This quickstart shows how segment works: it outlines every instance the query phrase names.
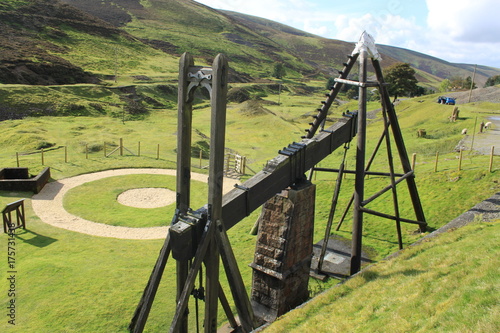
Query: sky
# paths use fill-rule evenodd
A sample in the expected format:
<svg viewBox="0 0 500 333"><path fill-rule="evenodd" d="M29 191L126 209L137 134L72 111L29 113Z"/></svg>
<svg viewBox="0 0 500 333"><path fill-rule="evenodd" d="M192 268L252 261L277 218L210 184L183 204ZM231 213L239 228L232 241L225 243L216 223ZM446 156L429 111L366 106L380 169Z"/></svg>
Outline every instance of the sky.
<svg viewBox="0 0 500 333"><path fill-rule="evenodd" d="M323 37L351 42L357 42L364 30L375 38L376 43L405 48L440 58L449 62L475 64L500 68L500 0L494 0L330 0L195 0L212 8L229 10L273 20Z"/></svg>

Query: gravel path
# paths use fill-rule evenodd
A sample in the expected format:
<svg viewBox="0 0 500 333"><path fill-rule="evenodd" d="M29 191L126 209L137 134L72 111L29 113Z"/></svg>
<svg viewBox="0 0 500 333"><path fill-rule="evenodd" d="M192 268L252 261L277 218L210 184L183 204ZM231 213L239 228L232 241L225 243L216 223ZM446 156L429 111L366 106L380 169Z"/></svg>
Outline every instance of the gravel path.
<svg viewBox="0 0 500 333"><path fill-rule="evenodd" d="M491 153L492 146L494 146L494 155L500 155L500 116L493 116L488 118L488 121L492 122L493 124L490 129L486 130L479 134L479 124L477 124L477 128L475 134L468 135L464 142L465 148L466 150L471 148L481 154L486 155L490 155Z"/></svg>
<svg viewBox="0 0 500 333"><path fill-rule="evenodd" d="M63 197L70 189L85 183L109 177L133 174L155 174L175 176L177 171L166 169L146 169L121 169L111 170L81 175L60 180L46 184L42 191L32 197L32 204L34 211L42 221L53 226L69 230L96 236L117 238L122 239L163 239L166 237L168 226L160 227L138 228L114 226L89 221L69 213L63 208ZM155 198L151 203L141 206L149 208L158 205L158 201L166 202L175 200L175 193L169 191L166 198L162 198L160 194L155 192ZM223 188L224 194L232 189L236 181L235 179L225 178ZM137 202L144 202L142 195L151 195L150 189L144 189L144 192L136 191ZM191 178L198 181L207 182L208 176L202 174L192 173ZM133 198L128 198L121 200L121 204L134 205ZM174 198L168 196L173 194Z"/></svg>

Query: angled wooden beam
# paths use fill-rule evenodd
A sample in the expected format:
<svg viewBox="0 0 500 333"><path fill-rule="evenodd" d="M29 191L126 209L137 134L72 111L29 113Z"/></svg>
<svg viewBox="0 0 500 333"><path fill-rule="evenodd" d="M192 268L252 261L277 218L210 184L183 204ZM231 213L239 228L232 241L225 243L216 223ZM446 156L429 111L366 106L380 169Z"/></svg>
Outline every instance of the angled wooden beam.
<svg viewBox="0 0 500 333"><path fill-rule="evenodd" d="M227 277L242 327L245 332L251 332L256 326L253 309L246 291L238 265L230 244L229 239L222 223L218 220L216 234L218 238L218 244Z"/></svg>
<svg viewBox="0 0 500 333"><path fill-rule="evenodd" d="M397 116L393 105L390 101L390 97L385 84L381 67L379 61L372 59L372 63L378 80L381 84L380 93L381 91L381 98L385 108L387 109L387 113L394 138L394 139L405 174L409 173L412 169L399 124L397 120ZM416 185L414 176L407 178L407 184L417 220L425 222L426 221L425 216ZM426 225L421 224L419 229L425 233Z"/></svg>
<svg viewBox="0 0 500 333"><path fill-rule="evenodd" d="M170 241L170 233L168 232L163 246L158 257L148 282L146 286L140 301L135 311L134 315L128 328L130 332L139 333L143 332L148 316L164 271L171 250Z"/></svg>
<svg viewBox="0 0 500 333"><path fill-rule="evenodd" d="M215 223L209 220L206 225L195 255L193 262L188 274L185 284L178 301L175 314L169 331L171 333L178 333L181 326L183 317L188 305L188 300L194 285L196 277L205 258L205 255L210 244L214 239ZM216 289L218 293L218 285Z"/></svg>
<svg viewBox="0 0 500 333"><path fill-rule="evenodd" d="M295 181L294 176L310 169L345 143L350 141L355 134L355 129L356 117L341 119L325 131L321 132L312 139L304 139L299 143L303 144L302 160L300 162L297 155L293 156L279 155L269 161L266 167L261 171L241 185L227 193L223 198L222 209L222 221L227 231L273 196L289 186L293 185Z"/></svg>

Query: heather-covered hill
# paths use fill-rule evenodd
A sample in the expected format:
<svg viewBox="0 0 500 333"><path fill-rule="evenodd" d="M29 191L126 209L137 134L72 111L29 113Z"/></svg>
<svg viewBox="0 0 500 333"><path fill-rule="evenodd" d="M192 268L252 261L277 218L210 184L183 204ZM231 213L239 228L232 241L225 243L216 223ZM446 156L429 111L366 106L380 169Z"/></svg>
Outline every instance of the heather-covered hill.
<svg viewBox="0 0 500 333"><path fill-rule="evenodd" d="M232 72L231 77L232 82L247 82L272 78L276 64L284 64L287 78L292 80L323 79L335 75L354 47L354 43L323 38L279 23L256 17L233 12L216 10L191 0L17 0L0 4L0 27L4 33L0 37L0 83L23 84L54 84L95 83L118 74L132 76L161 76L170 81L175 80L178 56L187 51L206 64L210 64L217 53L225 53L230 59ZM417 71L417 78L423 85L436 87L441 80L455 75L472 76L474 65L454 64L413 51L384 45L378 45L383 56L382 67L388 66L398 62L409 62ZM500 74L499 69L478 65L475 79L479 87L491 76Z"/></svg>

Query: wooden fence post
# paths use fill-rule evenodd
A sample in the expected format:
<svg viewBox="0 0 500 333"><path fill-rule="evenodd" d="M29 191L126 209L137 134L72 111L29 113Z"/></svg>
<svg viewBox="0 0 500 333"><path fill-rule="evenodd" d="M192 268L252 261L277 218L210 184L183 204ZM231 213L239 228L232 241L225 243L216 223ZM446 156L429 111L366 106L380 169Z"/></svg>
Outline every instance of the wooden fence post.
<svg viewBox="0 0 500 333"><path fill-rule="evenodd" d="M119 146L120 150L120 156L123 156L123 140L124 139L120 138L120 148Z"/></svg>
<svg viewBox="0 0 500 333"><path fill-rule="evenodd" d="M458 172L459 171L461 171L462 159L463 153L462 149L460 149L459 158Z"/></svg>
<svg viewBox="0 0 500 333"><path fill-rule="evenodd" d="M104 157L107 157L107 145L105 141L104 143L104 148L103 149L104 153Z"/></svg>
<svg viewBox="0 0 500 333"><path fill-rule="evenodd" d="M491 174L493 165L494 150L494 146L492 146L491 151L490 158L489 167L489 171Z"/></svg>
<svg viewBox="0 0 500 333"><path fill-rule="evenodd" d="M141 149L141 143L139 140L138 145L138 157L140 157Z"/></svg>
<svg viewBox="0 0 500 333"><path fill-rule="evenodd" d="M434 172L437 172L438 160L439 156L439 152L436 152L435 163Z"/></svg>
<svg viewBox="0 0 500 333"><path fill-rule="evenodd" d="M41 152L41 164L44 165L44 150L42 147Z"/></svg>
<svg viewBox="0 0 500 333"><path fill-rule="evenodd" d="M19 153L17 151L16 153L16 157L17 167L20 167L19 157Z"/></svg>
<svg viewBox="0 0 500 333"><path fill-rule="evenodd" d="M416 155L418 154L414 153L412 155L412 165L411 163L412 167L411 166L412 170L415 170L416 159Z"/></svg>
<svg viewBox="0 0 500 333"><path fill-rule="evenodd" d="M202 156L203 152L201 148L200 147L199 158L199 167L201 170L202 166Z"/></svg>
<svg viewBox="0 0 500 333"><path fill-rule="evenodd" d="M158 144L157 147L157 160L159 160L160 150L160 144Z"/></svg>
<svg viewBox="0 0 500 333"><path fill-rule="evenodd" d="M87 145L86 143L85 148L86 159L88 159L88 143Z"/></svg>

